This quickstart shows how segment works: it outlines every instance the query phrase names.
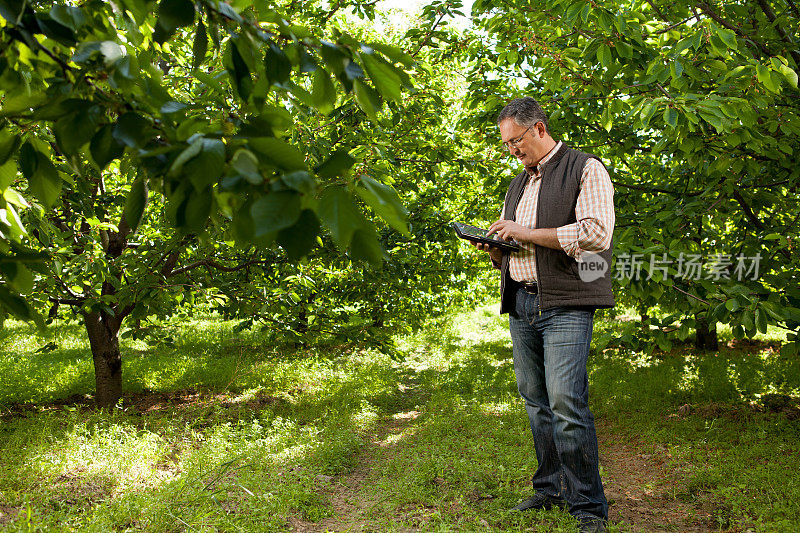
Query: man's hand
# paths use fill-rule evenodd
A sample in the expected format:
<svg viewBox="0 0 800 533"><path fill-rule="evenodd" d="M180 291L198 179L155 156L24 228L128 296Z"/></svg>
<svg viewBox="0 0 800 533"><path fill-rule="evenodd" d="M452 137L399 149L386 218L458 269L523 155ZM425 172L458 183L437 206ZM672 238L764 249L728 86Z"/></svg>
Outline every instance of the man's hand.
<svg viewBox="0 0 800 533"><path fill-rule="evenodd" d="M509 240L513 239L518 242L531 242L532 240L531 234L532 230L514 221L501 219L494 222L488 229L489 234L497 234L498 237L504 240Z"/></svg>
<svg viewBox="0 0 800 533"><path fill-rule="evenodd" d="M493 262L499 264L502 259L502 252L499 248L490 246L490 245L475 241L469 241L471 244L480 250L488 252L490 257Z"/></svg>

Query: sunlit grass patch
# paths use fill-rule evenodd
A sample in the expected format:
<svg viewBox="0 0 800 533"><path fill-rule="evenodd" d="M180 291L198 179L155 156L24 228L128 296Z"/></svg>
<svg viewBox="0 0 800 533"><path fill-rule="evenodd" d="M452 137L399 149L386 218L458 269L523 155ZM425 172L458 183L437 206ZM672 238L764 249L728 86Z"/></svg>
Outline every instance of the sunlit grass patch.
<svg viewBox="0 0 800 533"><path fill-rule="evenodd" d="M88 351L77 328L40 334L21 326L7 335L17 366L5 362L0 432L0 508L15 514L9 528L95 531L124 530L210 530L287 531L295 521L316 522L337 517L332 495L349 476L365 476L356 498L359 519L374 531L397 531L405 527L429 531L574 531L574 520L562 510L513 516L506 509L528 495L536 461L526 415L516 389L507 322L492 305L442 318L417 333L397 338L394 349L339 352L307 351L269 345L261 332L234 331L234 323L216 320L186 322L192 327L173 329L173 345L150 346L128 339L123 344L126 397L113 413L99 413L85 406L93 385L91 369L77 371ZM783 356L769 343L732 343L715 352L695 352L687 342L664 352L612 347L593 351L589 360L590 402L603 431L613 431L612 440L635 441L650 454L668 453L675 477L668 496L713 516L714 527L778 531L796 530L800 498L794 487L800 485L795 413L800 413L798 361ZM25 383L62 368L65 381L27 390ZM34 355L35 349L57 337L64 348ZM618 327L605 319L597 321L600 329ZM607 464L601 470L616 482ZM630 530L620 522L611 531ZM61 397L61 405L46 401Z"/></svg>

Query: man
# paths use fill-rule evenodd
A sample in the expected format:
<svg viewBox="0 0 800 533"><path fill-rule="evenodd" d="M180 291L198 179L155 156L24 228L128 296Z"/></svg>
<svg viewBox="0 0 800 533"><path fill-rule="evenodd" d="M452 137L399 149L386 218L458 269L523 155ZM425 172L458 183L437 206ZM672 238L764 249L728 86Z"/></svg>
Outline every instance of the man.
<svg viewBox="0 0 800 533"><path fill-rule="evenodd" d="M594 309L614 306L610 280L611 242L615 220L612 185L607 170L596 157L572 149L550 137L546 115L534 98L521 98L508 103L497 120L504 147L523 164L525 168L511 183L504 202L503 217L488 228L502 239L518 241L522 249L506 254L495 248L475 242L477 247L488 252L495 267L501 270L501 313L509 313L515 373L519 392L523 398L532 431L538 465L532 479L534 495L516 506L513 510L548 509L556 505L566 506L579 522L581 532L606 531L607 504L599 474L598 455L594 419L588 405L587 357L590 347Z"/></svg>

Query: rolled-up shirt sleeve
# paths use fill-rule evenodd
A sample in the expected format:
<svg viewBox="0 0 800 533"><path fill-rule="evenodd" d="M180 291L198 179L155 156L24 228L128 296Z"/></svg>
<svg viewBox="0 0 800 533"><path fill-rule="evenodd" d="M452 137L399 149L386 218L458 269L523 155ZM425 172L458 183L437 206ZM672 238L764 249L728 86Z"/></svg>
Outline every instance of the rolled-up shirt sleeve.
<svg viewBox="0 0 800 533"><path fill-rule="evenodd" d="M602 163L596 159L592 158L585 163L581 178L581 190L578 196L575 210L576 222L557 228L557 237L563 250L577 261L581 261L581 257L584 252L600 252L606 250L610 247L615 223L615 215L613 203L614 190L608 172Z"/></svg>

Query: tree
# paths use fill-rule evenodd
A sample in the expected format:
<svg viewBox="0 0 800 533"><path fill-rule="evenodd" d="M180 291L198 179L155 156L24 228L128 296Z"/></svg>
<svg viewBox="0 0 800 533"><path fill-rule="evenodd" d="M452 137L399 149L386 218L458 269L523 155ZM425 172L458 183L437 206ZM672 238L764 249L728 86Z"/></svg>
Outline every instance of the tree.
<svg viewBox="0 0 800 533"><path fill-rule="evenodd" d="M262 2L241 2L241 11L224 2L183 0L90 2L77 6L1 0L0 98L0 188L3 192L0 304L6 313L25 319L35 318L35 304L70 305L84 320L94 359L98 405L111 407L122 395L119 331L126 318L166 312L199 284L197 277L213 277L216 271L233 272L276 259L267 248L277 241L291 260L304 256L315 246L323 225L334 244L354 259L378 263L384 257L375 228L358 206L358 197L395 229L406 232L405 213L393 188L365 174L351 172L359 157L350 150L320 150L298 144L297 117L335 118L355 114L361 120L377 121L384 101L397 102L410 86L408 58L396 48L379 43L363 44L341 31L334 42L323 40L307 28L287 22L281 11ZM347 6L369 12L369 2L347 2ZM335 12L313 11L323 24Z"/></svg>
<svg viewBox="0 0 800 533"><path fill-rule="evenodd" d="M800 92L798 88L800 13L792 0L679 3L650 0L616 1L564 0L527 2L478 0L473 5L474 32L457 45L467 63L472 84L466 99L473 112L464 127L489 127L507 99L525 94L538 98L550 114L552 127L565 141L600 155L610 168L617 193L616 271L638 257L641 276L621 276L618 299L644 310L657 305L668 317L649 317L649 323L660 327L655 340L664 349L671 344L666 332L675 331L685 339L695 326L713 333L716 321L730 324L736 337L751 336L773 324L788 330L784 353L796 353L800 347L800 284L797 239L800 234L800 212L797 208L800 170L793 161L800 152ZM686 276L690 258L699 258L703 267L698 278ZM757 275L751 272L757 260Z"/></svg>

